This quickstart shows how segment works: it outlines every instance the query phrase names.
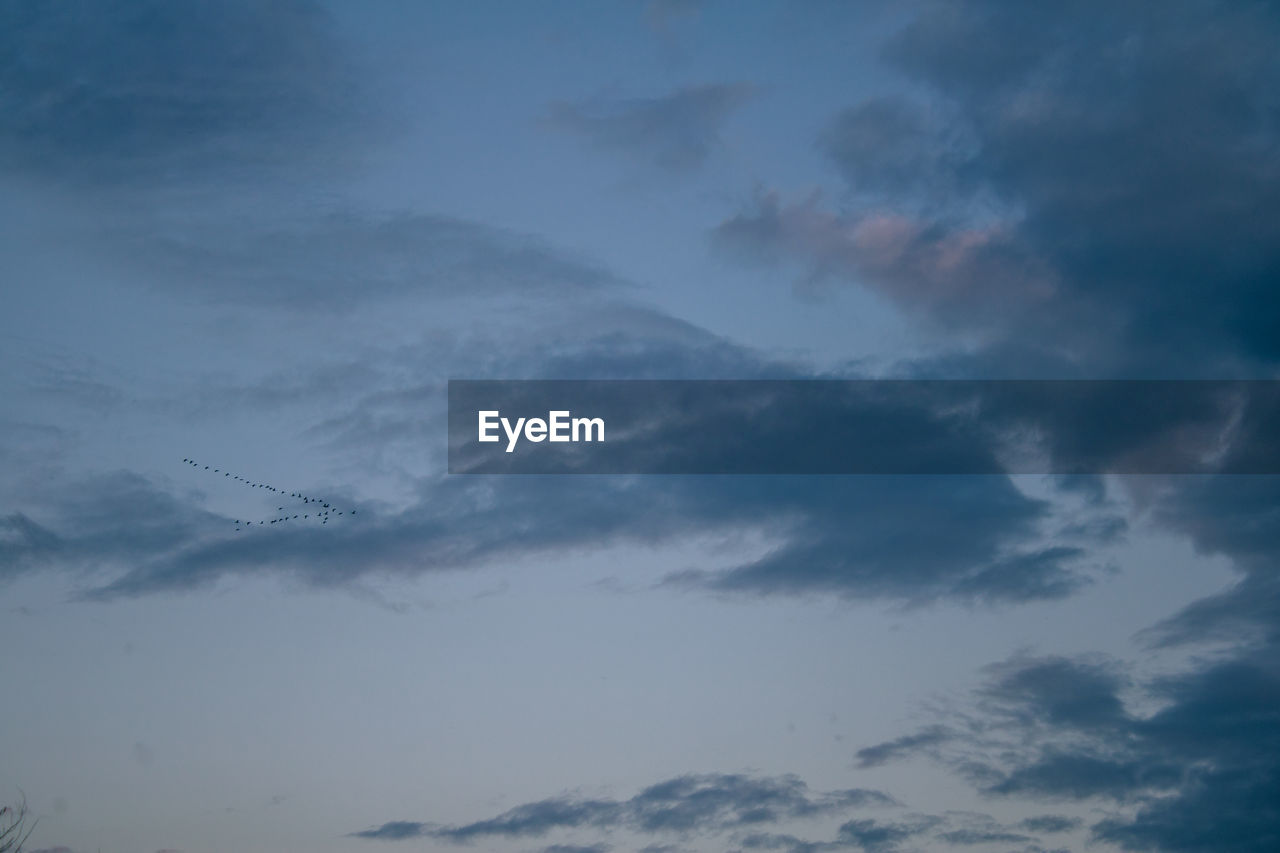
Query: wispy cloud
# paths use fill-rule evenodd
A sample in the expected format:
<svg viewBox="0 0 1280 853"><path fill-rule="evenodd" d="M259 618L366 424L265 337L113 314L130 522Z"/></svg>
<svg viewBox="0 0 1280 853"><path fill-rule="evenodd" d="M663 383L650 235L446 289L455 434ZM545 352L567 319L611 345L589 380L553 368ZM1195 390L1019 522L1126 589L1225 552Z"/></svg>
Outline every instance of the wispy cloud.
<svg viewBox="0 0 1280 853"><path fill-rule="evenodd" d="M522 805L489 819L456 826L417 822L395 821L352 834L356 838L397 840L422 836L457 843L488 837L526 838L543 836L550 831L589 828L599 830L626 829L643 834L664 833L718 833L746 827L839 813L854 808L895 806L895 800L880 791L858 789L814 793L796 776L761 777L737 774L708 774L677 777L648 787L627 800L578 798L568 795Z"/></svg>

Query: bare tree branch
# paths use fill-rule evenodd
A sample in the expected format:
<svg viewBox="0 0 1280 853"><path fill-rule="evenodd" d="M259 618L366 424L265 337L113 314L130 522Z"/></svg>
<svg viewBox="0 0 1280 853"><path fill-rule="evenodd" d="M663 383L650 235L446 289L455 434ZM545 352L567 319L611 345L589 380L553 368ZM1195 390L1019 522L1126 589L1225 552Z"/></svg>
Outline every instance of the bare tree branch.
<svg viewBox="0 0 1280 853"><path fill-rule="evenodd" d="M24 794L21 801L17 806L8 806L0 807L0 853L21 853L24 844L35 827L36 820L27 821L29 814Z"/></svg>

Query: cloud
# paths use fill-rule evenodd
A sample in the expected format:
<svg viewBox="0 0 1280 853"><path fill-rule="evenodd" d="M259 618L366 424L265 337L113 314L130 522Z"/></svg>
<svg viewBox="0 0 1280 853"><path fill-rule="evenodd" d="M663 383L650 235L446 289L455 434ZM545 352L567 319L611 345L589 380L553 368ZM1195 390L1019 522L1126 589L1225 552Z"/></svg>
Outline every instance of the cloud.
<svg viewBox="0 0 1280 853"><path fill-rule="evenodd" d="M891 806L896 802L882 792L860 788L822 793L811 792L803 781L794 776L761 777L736 774L703 774L678 777L650 786L627 800L577 798L567 795L525 804L488 819L457 825L396 821L351 835L368 839L399 839L425 837L459 843L490 837L537 838L551 831L588 828L598 830L626 829L646 835L659 833L694 834L724 832L740 828L837 813L855 808Z"/></svg>
<svg viewBox="0 0 1280 853"><path fill-rule="evenodd" d="M972 705L947 711L931 726L858 751L856 764L869 768L920 754L949 767L985 796L1104 805L1110 813L1089 826L1092 839L1132 850L1259 851L1270 848L1280 836L1280 810L1269 804L1280 799L1280 773L1273 758L1280 746L1280 668L1279 595L1274 568L1277 477L1211 475L1154 479L1133 485L1158 524L1187 536L1200 552L1227 557L1243 577L1223 592L1200 599L1139 635L1157 648L1208 642L1220 645L1215 656L1191 660L1171 676L1139 679L1117 661L1098 656L1017 656L987 669L987 681L972 693ZM1029 818L1011 832L1051 833L1075 829L1076 818Z"/></svg>
<svg viewBox="0 0 1280 853"><path fill-rule="evenodd" d="M924 751L950 740L953 736L949 729L941 726L933 726L917 733L901 736L892 740L860 749L856 752L856 766L861 769L874 768Z"/></svg>
<svg viewBox="0 0 1280 853"><path fill-rule="evenodd" d="M927 831L940 823L939 819L931 817L909 821L889 822L877 821L873 819L860 819L847 822L841 825L837 833L837 843L872 853L883 853L897 849L902 842Z"/></svg>
<svg viewBox="0 0 1280 853"><path fill-rule="evenodd" d="M1269 574L1274 564L1274 557L1280 547L1280 532L1273 523L1280 494L1280 480L1273 476L1235 476L1180 477L1162 496L1157 508L1158 520L1169 527L1185 532L1201 552L1227 556L1240 568L1255 574Z"/></svg>
<svg viewBox="0 0 1280 853"><path fill-rule="evenodd" d="M946 823L945 819L938 816L918 815L903 820L887 821L872 819L858 819L847 821L840 826L834 839L829 841L815 841L802 839L792 835L771 833L751 833L741 840L742 847L748 849L783 850L789 853L826 853L830 851L860 850L869 853L890 853L902 849L901 845Z"/></svg>
<svg viewBox="0 0 1280 853"><path fill-rule="evenodd" d="M82 594L99 600L204 589L223 577L276 576L323 588L344 587L374 576L420 577L427 573L485 566L505 559L546 558L621 544L677 543L690 536L761 531L769 540L769 552L715 572L672 573L669 585L735 595L827 595L921 603L942 598L999 604L1061 597L1087 583L1093 567L1080 548L1092 538L1054 533L1056 508L1046 500L1029 497L1004 477L820 477L474 478L441 476L442 459L425 459L418 471L406 470L405 459L422 459L424 434L443 425L443 378L461 366L502 376L637 377L808 377L812 373L727 341L644 306L603 298L579 301L535 340L514 336L459 345L434 339L348 360L332 359L286 377L273 374L241 387L218 382L183 397L146 402L148 411L206 418L242 410L298 412L302 423L313 423L307 437L362 471L385 469L410 491L398 505L375 506L347 488L343 499L359 511L359 521L324 528L235 531L232 518L202 510L199 497L134 473L88 478L60 472L26 495L0 553L4 574L37 568L106 569L111 575ZM942 457L990 455L984 435L939 437L930 431L928 410L903 412L894 434L916 453L923 439Z"/></svg>
<svg viewBox="0 0 1280 853"><path fill-rule="evenodd" d="M467 478L426 479L416 504L395 513L356 503L360 519L322 529L233 530L229 521L179 504L163 492L138 492L164 507L158 516L123 508L107 513L81 506L61 526L41 532L41 541L64 541L62 548L38 553L30 535L20 555L24 560L92 560L104 565L131 563L126 572L88 594L100 600L198 588L226 575L285 573L320 587L345 585L373 573L416 576L426 572L473 567L504 558L554 554L621 543L656 543L711 531L762 530L777 538L778 545L765 557L721 572L673 575L669 584L745 595L816 594L922 602L946 596L994 603L1062 596L1087 578L1072 566L1076 555L1040 551L1031 579L999 569L1006 553L1032 544L1048 511L1041 502L1027 498L1001 477L897 478L891 482L852 478L824 478L820 485L801 477L680 478L518 478L493 483Z"/></svg>
<svg viewBox="0 0 1280 853"><path fill-rule="evenodd" d="M1270 47L1280 35L1280 15L1265 3L1231 6L1188 0L1171 10L1128 1L1085 12L1073 5L1034 8L975 0L930 4L884 47L888 63L908 76L920 95L876 97L839 114L818 142L845 180L847 193L837 212L814 200L788 203L766 192L755 205L726 220L715 233L737 250L796 259L815 277L848 280L881 291L909 314L989 347L1054 353L1057 363L1128 376L1261 374L1280 357L1275 278L1280 265L1280 201L1273 154L1280 130L1273 121L1280 61Z"/></svg>
<svg viewBox="0 0 1280 853"><path fill-rule="evenodd" d="M1048 507L1021 494L1006 480L998 478L942 477L899 478L823 478L819 484L796 477L767 481L736 478L735 485L743 510L759 501L760 518L794 518L781 547L750 563L711 574L692 572L671 577L672 583L702 587L721 592L757 595L822 593L864 598L887 597L921 602L941 597L989 601L1020 601L1042 596L1060 597L1086 581L1071 565L1077 552L1031 551L1038 574L1029 578L1001 568L1006 559L1022 560L1027 554L1008 556L1009 546L1031 542Z"/></svg>
<svg viewBox="0 0 1280 853"><path fill-rule="evenodd" d="M394 473L413 492L398 506L377 506L346 494L360 520L319 529L233 530L232 519L200 510L190 495L179 496L137 474L86 480L64 477L45 485L47 499L23 510L30 524L14 519L3 566L9 572L44 566L116 568L115 576L84 594L101 600L203 588L223 577L277 575L320 587L341 587L375 575L417 577L436 571L473 568L513 558L545 558L613 545L671 543L699 534L759 531L769 539L769 551L735 566L670 573L667 585L730 595L820 595L917 603L946 599L995 604L1059 598L1087 584L1093 565L1083 546L1096 541L1088 531L1061 536L1053 531L1057 509L1047 500L1027 496L1008 478L991 476L847 477L522 477L445 477L432 468L412 475L399 463ZM272 377L261 387L204 389L199 399L213 410L290 405L319 393L330 412L314 427L314 436L362 467L375 469L384 454L420 454L424 434L445 402L436 375L471 359L434 344L397 350L396 359L371 370L322 365L314 382L304 377L283 386ZM500 375L618 376L807 375L648 310L594 309L585 316L600 332L587 338L572 324L535 342L506 340L475 359ZM905 412L895 436L916 451L925 438L942 457L990 454L983 435L940 438L929 431L925 412ZM333 387L365 386L379 383L332 410Z"/></svg>
<svg viewBox="0 0 1280 853"><path fill-rule="evenodd" d="M458 843L466 842L481 837L539 837L553 829L588 827L601 827L616 824L622 812L621 806L616 802L603 800L575 800L566 797L545 800L517 807L493 818L459 826L431 827L425 834L429 836Z"/></svg>
<svg viewBox="0 0 1280 853"><path fill-rule="evenodd" d="M1077 658L1046 657L1032 659L1016 658L987 669L993 679L979 692L988 707L996 708L1002 714L1017 718L1024 725L1042 725L1089 730L1102 730L1122 726L1125 720L1125 711L1117 693L1128 683L1123 675L1110 663Z"/></svg>
<svg viewBox="0 0 1280 853"><path fill-rule="evenodd" d="M1238 582L1220 593L1202 598L1142 633L1141 637L1155 645L1164 647L1206 642L1226 642L1235 647L1260 644L1270 646L1280 643L1280 580L1275 571L1275 555L1280 549L1280 531L1276 524L1277 508L1280 504L1280 476L1222 476L1180 477L1157 493L1153 509L1154 518L1170 529L1185 533L1201 553L1225 556L1242 575Z"/></svg>
<svg viewBox="0 0 1280 853"><path fill-rule="evenodd" d="M1056 815L1042 815L1024 819L1019 822L1019 826L1031 832L1050 834L1070 831L1079 828L1083 822L1080 818Z"/></svg>
<svg viewBox="0 0 1280 853"><path fill-rule="evenodd" d="M975 708L950 714L954 737L935 754L989 796L1105 803L1125 807L1091 825L1092 838L1134 850L1221 851L1261 851L1269 848L1280 833L1280 773L1273 759L1280 744L1280 677L1274 645L1191 666L1181 673L1132 684L1111 662L1089 658L1014 658L990 669L988 683L975 692ZM1054 832L1071 829L1070 819L1030 818L1021 825L1029 831ZM1121 700L1123 691L1132 689L1153 712L1138 714Z"/></svg>
<svg viewBox="0 0 1280 853"><path fill-rule="evenodd" d="M952 845L974 845L1000 843L1019 843L1033 840L1028 836L1020 833L997 830L958 829L941 833L936 837Z"/></svg>
<svg viewBox="0 0 1280 853"><path fill-rule="evenodd" d="M0 579L12 578L45 562L58 553L61 543L59 537L21 513L14 513L0 518Z"/></svg>
<svg viewBox="0 0 1280 853"><path fill-rule="evenodd" d="M392 821L375 828L352 833L352 837L375 840L402 840L420 837L427 833L430 825L418 822L401 821Z"/></svg>
<svg viewBox="0 0 1280 853"><path fill-rule="evenodd" d="M884 806L895 805L894 800L882 792L865 789L852 789L812 795L803 781L793 776L757 778L740 775L709 774L702 776L685 776L649 787L631 800L635 825L642 831L691 831L709 824L723 828L824 815L855 807Z"/></svg>
<svg viewBox="0 0 1280 853"><path fill-rule="evenodd" d="M305 0L266 4L237 0L214 2L77 2L52 5L24 0L4 4L0 18L0 163L23 170L113 180L173 174L182 169L300 158L349 119L357 105L354 76L323 7Z"/></svg>
<svg viewBox="0 0 1280 853"><path fill-rule="evenodd" d="M1006 224L996 223L976 226L936 224L894 212L876 211L840 214L827 211L816 197L797 203L784 203L775 193L765 193L750 207L720 224L712 234L717 245L767 261L798 257L811 268L806 277L810 285L835 277L850 277L877 290L901 307L949 330L994 334L1003 331L1020 316L1048 308L1057 285L1054 272L1017 243Z"/></svg>
<svg viewBox="0 0 1280 853"><path fill-rule="evenodd" d="M0 518L0 579L51 565L83 572L104 570L113 572L206 537L223 528L226 519L193 506L190 501L153 485L149 480L132 472L116 472L84 478L47 491L39 503L40 514L53 517L52 526L70 528L64 535L20 512Z"/></svg>
<svg viewBox="0 0 1280 853"><path fill-rule="evenodd" d="M728 116L754 96L754 88L742 82L687 87L659 97L624 99L598 98L581 102L556 102L549 107L546 120L551 127L578 135L594 148L623 154L645 164L678 173L689 172L703 165L721 146L720 131Z"/></svg>
<svg viewBox="0 0 1280 853"><path fill-rule="evenodd" d="M1273 644L1280 640L1280 580L1270 574L1252 573L1220 593L1197 600L1170 617L1142 632L1139 636L1158 647L1169 647L1193 643L1221 641L1236 646L1259 642Z"/></svg>
<svg viewBox="0 0 1280 853"><path fill-rule="evenodd" d="M836 115L816 142L843 179L839 191L794 198L767 189L713 230L716 245L742 258L797 266L804 286L842 282L872 290L936 333L952 351L900 367L913 376L1221 377L1273 375L1280 358L1276 279L1280 272L1280 193L1273 153L1280 139L1276 114L1280 17L1270 5L1184 2L1157 11L1141 3L1036 8L978 1L927 5L885 49L888 62L911 78L912 94L869 99ZM982 795L1039 804L1061 802L1106 810L1087 825L1092 840L1130 850L1261 852L1280 844L1279 716L1280 583L1275 573L1277 478L1236 475L1125 482L1163 529L1188 537L1199 552L1226 557L1242 577L1228 589L1194 603L1140 635L1158 647L1216 642L1216 656L1192 661L1167 679L1136 678L1122 665L1100 658L1018 657L992 669L967 704L917 731L859 750L854 763L868 768L923 755L949 768ZM1117 420L1084 408L1041 420L1051 450L1068 458L1089 445L1118 460L1131 437ZM991 830L1016 835L1074 830L1075 817ZM1275 444L1262 431L1240 443L1244 455ZM989 834L961 827L938 841L954 843Z"/></svg>

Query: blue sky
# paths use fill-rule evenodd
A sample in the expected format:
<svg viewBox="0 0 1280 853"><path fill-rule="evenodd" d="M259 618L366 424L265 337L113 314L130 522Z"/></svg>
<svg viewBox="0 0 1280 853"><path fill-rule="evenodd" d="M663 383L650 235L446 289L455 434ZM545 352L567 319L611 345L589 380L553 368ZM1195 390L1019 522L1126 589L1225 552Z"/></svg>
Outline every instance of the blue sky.
<svg viewBox="0 0 1280 853"><path fill-rule="evenodd" d="M445 382L451 378L1277 378L1280 16L1266 3L744 3L662 0L608 3L18 2L0 2L0 623L9 699L0 708L0 802L25 798L38 821L28 851L634 851L1273 850L1280 830L1277 483L1267 476L905 477L451 477L445 473ZM358 510L331 522L236 532L233 520L274 516L279 497L223 473ZM1102 436L1121 427L1103 416L1068 429Z"/></svg>

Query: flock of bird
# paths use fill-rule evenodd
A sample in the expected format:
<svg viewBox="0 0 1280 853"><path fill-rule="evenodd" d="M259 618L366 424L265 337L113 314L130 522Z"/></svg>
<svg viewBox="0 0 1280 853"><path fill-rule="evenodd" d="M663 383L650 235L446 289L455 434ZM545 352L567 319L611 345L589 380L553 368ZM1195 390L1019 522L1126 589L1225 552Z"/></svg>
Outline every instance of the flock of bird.
<svg viewBox="0 0 1280 853"><path fill-rule="evenodd" d="M286 514L274 518L258 520L257 525L284 523L295 520L318 521L322 524L327 524L330 518L346 514L355 515L356 511L352 509L348 511L339 510L326 500L296 492L289 492L288 497L302 503L303 512L299 514L289 514L284 506L278 506L277 510ZM262 489L275 494L284 495L284 491L266 483L254 482L237 474L204 464L202 469L216 475L221 473L224 477L243 484L249 488ZM254 525L254 521L235 519L236 531ZM184 458L183 462L198 470L201 469L201 464L191 458Z"/></svg>

